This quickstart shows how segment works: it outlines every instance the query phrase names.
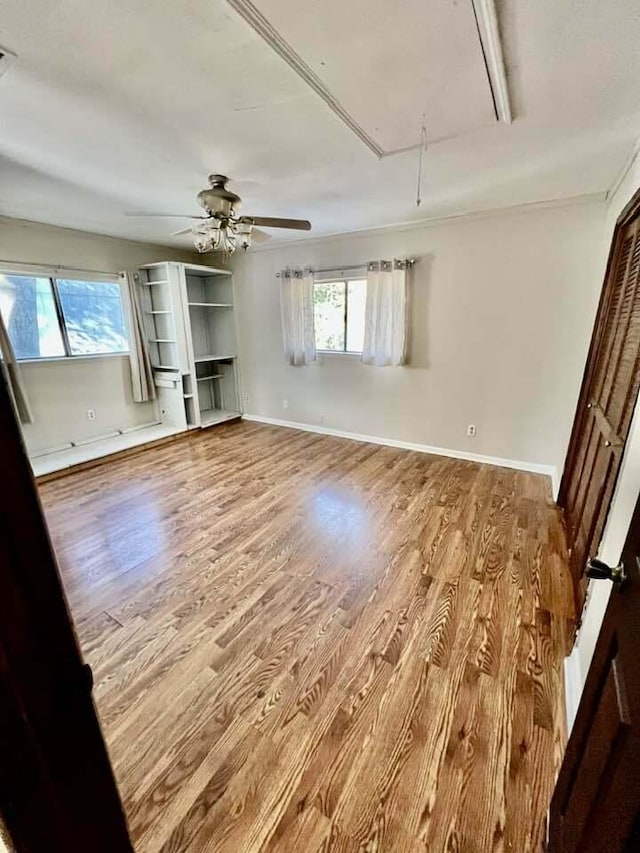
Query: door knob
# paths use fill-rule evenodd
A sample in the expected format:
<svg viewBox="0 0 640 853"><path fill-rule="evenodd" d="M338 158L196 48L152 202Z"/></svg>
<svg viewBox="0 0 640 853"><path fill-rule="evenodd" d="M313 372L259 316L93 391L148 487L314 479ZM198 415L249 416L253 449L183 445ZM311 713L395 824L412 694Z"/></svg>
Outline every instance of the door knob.
<svg viewBox="0 0 640 853"><path fill-rule="evenodd" d="M593 557L587 562L586 572L587 576L592 579L607 579L619 584L625 580L626 576L623 562L613 568L602 561Z"/></svg>

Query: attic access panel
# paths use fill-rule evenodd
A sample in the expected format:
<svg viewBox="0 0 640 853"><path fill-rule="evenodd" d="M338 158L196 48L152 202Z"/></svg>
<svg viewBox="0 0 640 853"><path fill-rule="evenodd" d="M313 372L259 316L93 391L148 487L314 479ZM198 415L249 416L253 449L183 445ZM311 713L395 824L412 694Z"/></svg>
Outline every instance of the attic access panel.
<svg viewBox="0 0 640 853"><path fill-rule="evenodd" d="M314 74L356 126L362 129L384 155L418 145L421 116L425 113L428 136L431 141L447 139L496 122L494 104L471 0L404 0L394 3L383 0L316 0L305 3L305 14L301 15L298 0L230 0L232 4L276 50L282 51L281 38ZM298 72L305 79L302 67Z"/></svg>

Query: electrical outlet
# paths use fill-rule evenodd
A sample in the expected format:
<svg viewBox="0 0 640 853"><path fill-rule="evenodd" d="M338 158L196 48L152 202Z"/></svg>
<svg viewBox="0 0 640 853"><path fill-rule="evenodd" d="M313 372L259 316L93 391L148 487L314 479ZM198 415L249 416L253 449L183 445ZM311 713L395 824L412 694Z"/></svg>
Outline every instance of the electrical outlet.
<svg viewBox="0 0 640 853"><path fill-rule="evenodd" d="M92 421L96 419L96 415L95 410L91 409L87 409L86 412L87 420Z"/></svg>
<svg viewBox="0 0 640 853"><path fill-rule="evenodd" d="M467 436L471 437L475 437L476 435L476 425L474 424L469 424L467 428Z"/></svg>
<svg viewBox="0 0 640 853"><path fill-rule="evenodd" d="M244 406L246 406L249 404L250 398L249 394L245 393L244 392L241 396L241 400Z"/></svg>
<svg viewBox="0 0 640 853"><path fill-rule="evenodd" d="M319 423L320 425L324 425L325 423L325 416L323 415L321 415L319 419Z"/></svg>
<svg viewBox="0 0 640 853"><path fill-rule="evenodd" d="M283 403L282 404L284 409L288 409L289 407L289 402L287 398L283 399Z"/></svg>

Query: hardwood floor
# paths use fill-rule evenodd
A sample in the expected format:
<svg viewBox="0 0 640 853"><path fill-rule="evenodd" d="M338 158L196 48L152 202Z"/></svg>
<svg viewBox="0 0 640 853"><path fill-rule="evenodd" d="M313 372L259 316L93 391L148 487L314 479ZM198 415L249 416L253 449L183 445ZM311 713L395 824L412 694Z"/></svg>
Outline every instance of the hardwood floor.
<svg viewBox="0 0 640 853"><path fill-rule="evenodd" d="M547 808L564 746L562 660L574 613L562 528L545 477L245 422L42 485L40 489L82 647L94 671L96 701L137 851L231 851L237 853L260 851L408 851L540 851Z"/></svg>

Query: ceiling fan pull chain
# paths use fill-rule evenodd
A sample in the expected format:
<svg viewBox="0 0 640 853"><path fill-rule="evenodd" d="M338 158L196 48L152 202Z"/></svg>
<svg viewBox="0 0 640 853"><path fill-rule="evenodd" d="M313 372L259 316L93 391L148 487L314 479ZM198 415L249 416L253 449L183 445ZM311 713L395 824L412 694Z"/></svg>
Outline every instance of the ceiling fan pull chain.
<svg viewBox="0 0 640 853"><path fill-rule="evenodd" d="M422 199L421 195L422 183L423 159L424 152L427 150L427 135L425 123L425 115L423 112L420 136L419 163L418 172L416 205L418 208L421 204Z"/></svg>

